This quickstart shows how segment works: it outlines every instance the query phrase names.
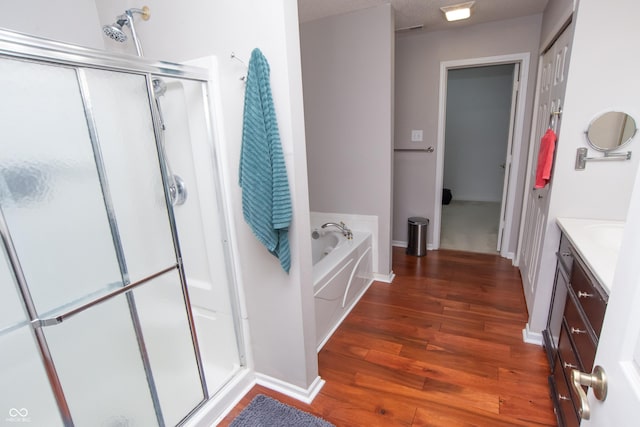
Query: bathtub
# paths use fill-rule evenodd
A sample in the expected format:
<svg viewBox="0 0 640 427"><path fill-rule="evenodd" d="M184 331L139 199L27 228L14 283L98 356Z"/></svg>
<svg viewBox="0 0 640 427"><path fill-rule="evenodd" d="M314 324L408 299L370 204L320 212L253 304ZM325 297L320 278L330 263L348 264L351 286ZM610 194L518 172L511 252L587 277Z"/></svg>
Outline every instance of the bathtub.
<svg viewBox="0 0 640 427"><path fill-rule="evenodd" d="M312 238L313 281L316 324L316 335L317 351L321 349L368 288L373 281L372 262L372 238L370 233L354 231L352 240L348 240L338 231L316 229L321 236L316 239Z"/></svg>

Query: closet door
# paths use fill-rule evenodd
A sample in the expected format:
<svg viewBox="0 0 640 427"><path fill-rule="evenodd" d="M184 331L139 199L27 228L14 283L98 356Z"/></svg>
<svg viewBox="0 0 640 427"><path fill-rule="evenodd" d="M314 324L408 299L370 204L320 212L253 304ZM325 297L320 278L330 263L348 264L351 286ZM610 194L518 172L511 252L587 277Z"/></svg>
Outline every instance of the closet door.
<svg viewBox="0 0 640 427"><path fill-rule="evenodd" d="M573 26L569 25L541 58L541 76L538 89L537 119L533 130L534 134L534 144L530 152L529 176L526 200L526 214L522 238L520 262L520 267L524 291L528 301L535 292L540 264L540 257L543 250L542 244L545 235L549 205L549 194L553 185L553 180L545 187L541 189L534 189L538 156L541 139L549 127L553 127L556 133L559 134L561 123L561 115L553 114L561 111L563 105L573 32ZM558 139L557 144L562 144Z"/></svg>

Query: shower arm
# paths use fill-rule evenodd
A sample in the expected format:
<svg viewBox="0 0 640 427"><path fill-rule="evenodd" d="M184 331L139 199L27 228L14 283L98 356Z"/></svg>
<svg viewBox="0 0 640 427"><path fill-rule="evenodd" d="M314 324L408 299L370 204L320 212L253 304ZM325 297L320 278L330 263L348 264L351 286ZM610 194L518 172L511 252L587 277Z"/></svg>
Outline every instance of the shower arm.
<svg viewBox="0 0 640 427"><path fill-rule="evenodd" d="M133 8L126 10L124 15L131 30L132 36L136 49L137 55L141 57L143 56L143 52L141 44L139 41L135 28L133 14L140 14L143 20L149 20L150 16L150 8L144 5L141 9Z"/></svg>
<svg viewBox="0 0 640 427"><path fill-rule="evenodd" d="M145 19L149 19L147 14L147 18L145 18L145 14L139 9L130 9L125 11L125 15L131 31L133 40L136 48L137 55L141 57L143 56L143 52L141 44L138 39L134 24L133 13L143 13L143 19Z"/></svg>

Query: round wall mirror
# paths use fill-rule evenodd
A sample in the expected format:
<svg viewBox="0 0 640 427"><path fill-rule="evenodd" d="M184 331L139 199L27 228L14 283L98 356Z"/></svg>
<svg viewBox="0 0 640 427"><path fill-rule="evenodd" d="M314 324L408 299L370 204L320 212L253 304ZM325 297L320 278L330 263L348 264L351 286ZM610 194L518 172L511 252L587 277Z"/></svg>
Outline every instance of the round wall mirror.
<svg viewBox="0 0 640 427"><path fill-rule="evenodd" d="M589 144L596 150L606 152L615 150L627 144L634 136L637 130L635 120L629 115L623 112L610 111L603 114L597 117L592 120L586 133Z"/></svg>

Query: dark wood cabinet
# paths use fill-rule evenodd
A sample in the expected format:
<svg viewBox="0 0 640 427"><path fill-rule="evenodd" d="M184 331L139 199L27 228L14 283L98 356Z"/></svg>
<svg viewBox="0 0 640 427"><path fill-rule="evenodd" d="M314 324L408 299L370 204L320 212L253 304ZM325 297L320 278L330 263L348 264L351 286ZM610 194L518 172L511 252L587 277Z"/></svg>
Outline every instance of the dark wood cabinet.
<svg viewBox="0 0 640 427"><path fill-rule="evenodd" d="M557 417L559 426L576 426L580 425L579 399L571 386L571 371L575 369L588 373L592 372L599 337L608 299L608 295L590 272L587 265L574 248L567 237L563 234L560 244L553 292L546 329L543 332L544 343L551 369L549 379L550 391Z"/></svg>

